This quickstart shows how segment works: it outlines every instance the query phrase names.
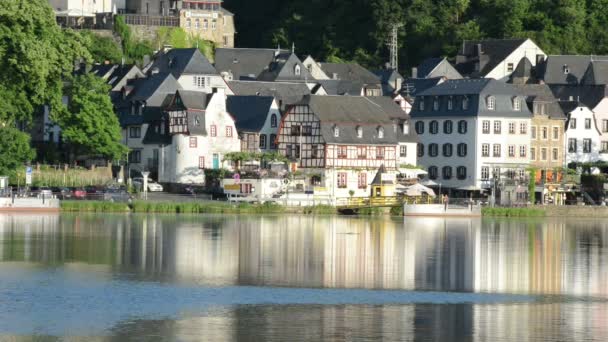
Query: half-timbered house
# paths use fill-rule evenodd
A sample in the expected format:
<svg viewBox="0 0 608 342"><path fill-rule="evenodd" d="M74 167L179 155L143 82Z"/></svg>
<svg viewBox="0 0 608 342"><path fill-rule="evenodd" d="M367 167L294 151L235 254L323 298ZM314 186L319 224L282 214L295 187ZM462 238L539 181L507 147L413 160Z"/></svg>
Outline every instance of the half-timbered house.
<svg viewBox="0 0 608 342"><path fill-rule="evenodd" d="M306 96L302 101L289 107L282 119L277 143L279 152L297 164L299 170L306 175L306 181L333 197L367 197L371 194L370 184L380 167L384 166L388 173L397 174L399 151L399 141L403 136L390 116L382 107L365 97L341 96Z"/></svg>
<svg viewBox="0 0 608 342"><path fill-rule="evenodd" d="M276 151L276 140L281 114L279 110L277 102L274 97L266 96L228 96L227 101L227 112L234 118L238 134L241 140L241 151L246 152L265 152Z"/></svg>

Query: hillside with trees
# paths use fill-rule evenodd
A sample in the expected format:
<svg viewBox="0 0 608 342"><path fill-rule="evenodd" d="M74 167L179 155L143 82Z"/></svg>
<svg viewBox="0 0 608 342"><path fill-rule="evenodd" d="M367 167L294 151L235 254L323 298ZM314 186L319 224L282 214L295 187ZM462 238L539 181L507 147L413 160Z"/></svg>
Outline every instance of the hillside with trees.
<svg viewBox="0 0 608 342"><path fill-rule="evenodd" d="M608 54L608 0L311 0L307 1L289 0L265 0L263 6L258 2L247 0L225 0L224 6L235 13L237 29L237 47L261 47L290 46L295 42L297 53L311 54L319 61L337 59L354 60L368 67L376 68L388 61L388 51L386 43L393 23L400 23L400 69L404 70L417 64L425 58L435 56L453 56L464 39L495 38L531 38L549 54Z"/></svg>

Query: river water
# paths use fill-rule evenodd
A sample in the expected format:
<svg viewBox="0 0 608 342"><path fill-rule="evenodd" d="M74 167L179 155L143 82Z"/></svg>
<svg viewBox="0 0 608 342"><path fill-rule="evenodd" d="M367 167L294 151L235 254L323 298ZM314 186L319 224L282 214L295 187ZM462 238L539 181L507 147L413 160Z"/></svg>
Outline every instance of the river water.
<svg viewBox="0 0 608 342"><path fill-rule="evenodd" d="M203 216L63 215L0 215L0 341L391 341L608 341L608 223L590 220L510 220L443 218L373 218L297 216Z"/></svg>

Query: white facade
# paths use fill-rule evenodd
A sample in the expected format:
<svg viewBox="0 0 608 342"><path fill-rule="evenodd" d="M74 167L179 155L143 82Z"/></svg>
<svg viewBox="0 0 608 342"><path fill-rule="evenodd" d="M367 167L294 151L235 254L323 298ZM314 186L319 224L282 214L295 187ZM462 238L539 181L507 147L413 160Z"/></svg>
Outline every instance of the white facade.
<svg viewBox="0 0 608 342"><path fill-rule="evenodd" d="M528 39L523 43L506 58L502 61L493 69L484 76L487 78L492 78L506 82L519 63L523 58L527 58L534 67L536 64L537 55L541 55L546 58L546 55L542 49L531 40Z"/></svg>
<svg viewBox="0 0 608 342"><path fill-rule="evenodd" d="M330 79L314 59L310 56L308 56L304 61L303 59L302 63L316 80L325 80Z"/></svg>
<svg viewBox="0 0 608 342"><path fill-rule="evenodd" d="M260 148L261 152L265 152L276 151L276 145L273 145L272 139L277 137L280 123L281 119L281 115L279 107L275 98L272 102L270 109L265 121L264 125L260 131L260 140L264 135L266 140L265 148ZM274 116L275 119L273 119L273 114Z"/></svg>
<svg viewBox="0 0 608 342"><path fill-rule="evenodd" d="M601 160L600 150L601 148L601 134L596 124L596 118L594 112L587 107L581 104L569 113L567 113L569 119L566 125L565 141L566 163L579 162L579 163L592 162Z"/></svg>
<svg viewBox="0 0 608 342"><path fill-rule="evenodd" d="M604 97L593 109L593 112L595 117L597 129L600 131L599 154L600 160L604 161L608 161L608 98Z"/></svg>
<svg viewBox="0 0 608 342"><path fill-rule="evenodd" d="M204 75L182 74L177 80L179 85L181 86L183 90L191 91L195 91L207 93L212 93L216 89L223 89L227 95L233 95L233 93L228 86L225 80L219 75Z"/></svg>
<svg viewBox="0 0 608 342"><path fill-rule="evenodd" d="M521 169L521 165L529 165L530 128L531 120L526 118L519 118L509 119L498 117L438 117L432 118L416 119L414 125L424 124L424 133L417 135L424 151L422 155L418 155L418 164L424 167L429 173L428 177L446 188L479 189L488 186L488 179L492 178L493 168L511 166ZM444 129L447 121L452 122L452 133L447 133ZM431 122L435 122L438 128L436 133L430 133ZM510 125L514 125L516 133L510 133ZM443 168L447 168L451 171L447 175ZM448 152L451 148L451 153L444 154L444 149ZM500 127L500 133L494 129ZM460 174L459 169L466 171ZM466 124L466 130L461 128ZM448 145L452 147L443 147Z"/></svg>
<svg viewBox="0 0 608 342"><path fill-rule="evenodd" d="M167 148L165 158L161 163L165 163L164 172L159 172L159 182L164 183L193 184L205 184L204 169L216 169L230 167L229 163L223 161L226 153L240 151L240 142L233 118L226 112L226 95L222 92L215 93L209 102L205 111L205 123L207 135L195 135L175 134L172 138L172 143Z"/></svg>
<svg viewBox="0 0 608 342"><path fill-rule="evenodd" d="M125 0L49 0L49 3L55 12L62 14L67 13L71 15L77 15L92 16L98 13L116 13L118 9L125 9Z"/></svg>

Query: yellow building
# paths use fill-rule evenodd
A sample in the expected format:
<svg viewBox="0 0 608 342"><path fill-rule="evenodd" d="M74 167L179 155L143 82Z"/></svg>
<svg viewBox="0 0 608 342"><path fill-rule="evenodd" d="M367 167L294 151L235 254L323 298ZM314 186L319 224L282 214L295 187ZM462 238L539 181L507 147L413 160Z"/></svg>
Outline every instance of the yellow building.
<svg viewBox="0 0 608 342"><path fill-rule="evenodd" d="M179 15L179 24L188 34L199 37L206 40L212 41L219 47L234 47L234 37L235 33L234 14L228 11L221 6L222 0L206 0L198 1L184 0Z"/></svg>

